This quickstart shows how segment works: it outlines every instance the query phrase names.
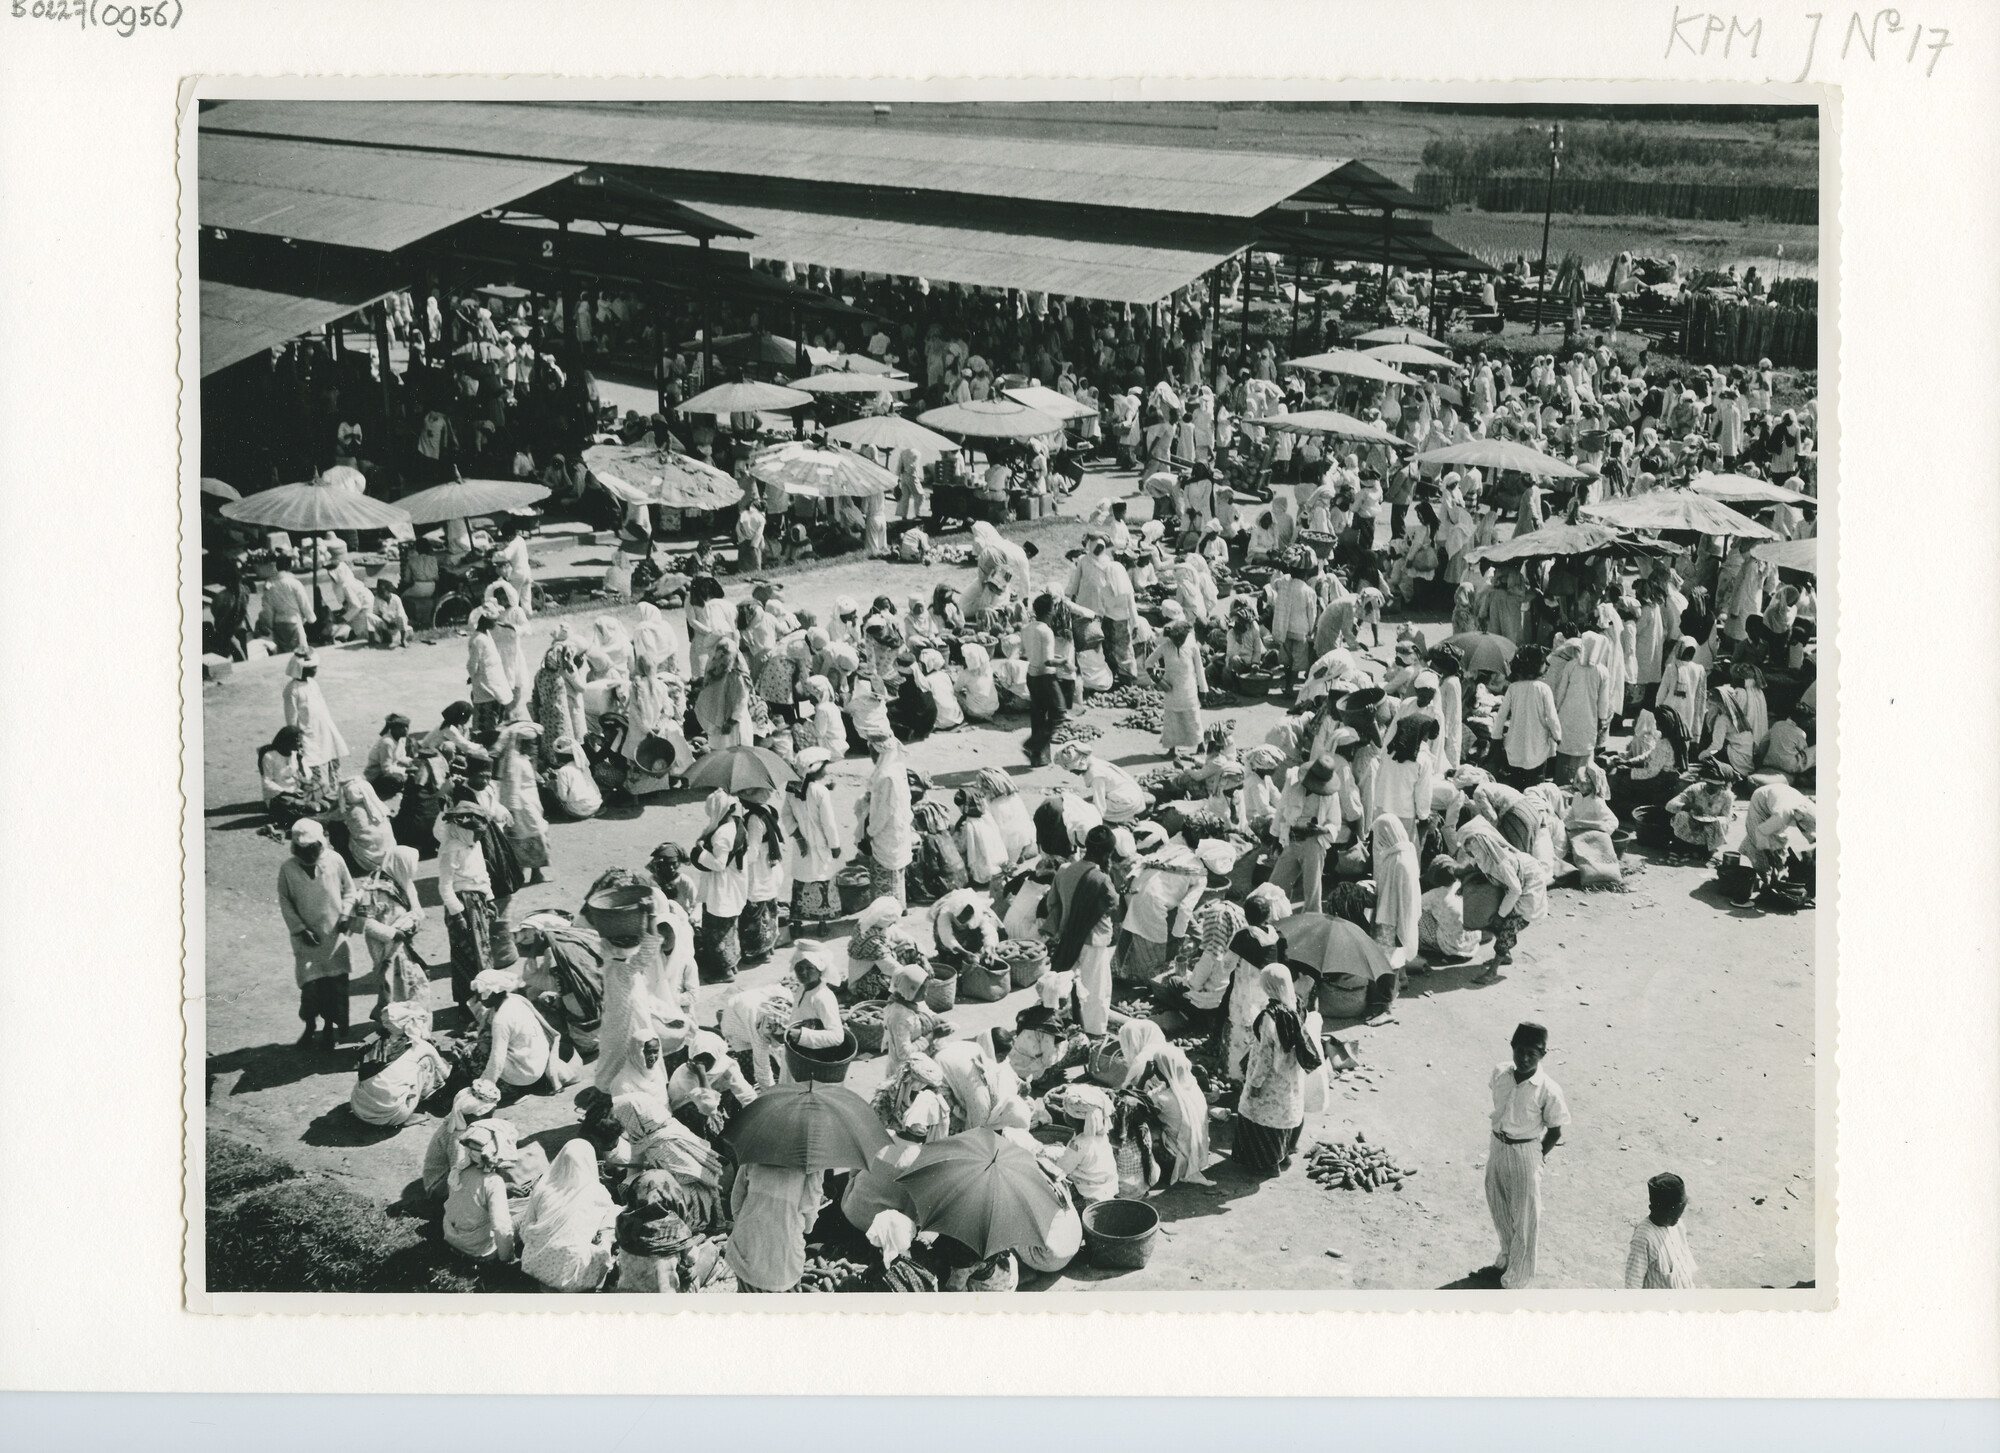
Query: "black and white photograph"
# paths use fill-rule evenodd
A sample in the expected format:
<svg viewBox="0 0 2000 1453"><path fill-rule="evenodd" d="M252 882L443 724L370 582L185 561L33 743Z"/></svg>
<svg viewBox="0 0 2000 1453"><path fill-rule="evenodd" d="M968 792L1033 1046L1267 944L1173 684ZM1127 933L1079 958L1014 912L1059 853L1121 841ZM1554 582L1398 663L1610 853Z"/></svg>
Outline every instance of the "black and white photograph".
<svg viewBox="0 0 2000 1453"><path fill-rule="evenodd" d="M1836 212L1817 105L1300 101L276 99L206 84L183 129L198 315L183 316L186 570L201 581L187 714L188 1299L360 1294L773 1294L1020 1293L1042 1312L1286 1294L1511 1310L1553 1293L1617 1293L1615 1308L1833 1304L1831 931L1821 932L1820 744L1836 742L1834 523L1838 428L1819 402L1838 306L1820 235Z"/></svg>

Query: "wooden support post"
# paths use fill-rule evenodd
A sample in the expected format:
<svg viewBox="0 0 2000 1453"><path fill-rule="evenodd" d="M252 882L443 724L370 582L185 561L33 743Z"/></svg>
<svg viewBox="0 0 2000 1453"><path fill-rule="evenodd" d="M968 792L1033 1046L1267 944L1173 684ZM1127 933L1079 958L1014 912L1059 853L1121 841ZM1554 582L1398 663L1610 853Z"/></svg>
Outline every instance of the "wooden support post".
<svg viewBox="0 0 2000 1453"><path fill-rule="evenodd" d="M1288 344L1288 354L1296 356L1297 350L1298 305L1302 279L1302 258L1295 252L1294 257L1293 297L1290 315L1290 332Z"/></svg>
<svg viewBox="0 0 2000 1453"><path fill-rule="evenodd" d="M1242 302L1240 317L1241 323L1241 341L1239 367L1248 367L1250 340L1250 275L1251 253L1246 247L1243 257L1240 279Z"/></svg>
<svg viewBox="0 0 2000 1453"><path fill-rule="evenodd" d="M703 260L704 283L701 294L701 323L704 389L715 386L713 375L712 301L713 291L713 278L708 268L709 260L709 238L703 237L698 241Z"/></svg>
<svg viewBox="0 0 2000 1453"><path fill-rule="evenodd" d="M1220 385L1219 375L1222 359L1220 330L1221 322L1220 267L1210 271L1210 304L1207 322L1208 365L1209 383Z"/></svg>
<svg viewBox="0 0 2000 1453"><path fill-rule="evenodd" d="M667 336L662 291L656 279L647 279L648 290L647 301L649 315L653 321L654 339L652 349L652 362L656 386L656 410L663 418L668 413L666 352Z"/></svg>

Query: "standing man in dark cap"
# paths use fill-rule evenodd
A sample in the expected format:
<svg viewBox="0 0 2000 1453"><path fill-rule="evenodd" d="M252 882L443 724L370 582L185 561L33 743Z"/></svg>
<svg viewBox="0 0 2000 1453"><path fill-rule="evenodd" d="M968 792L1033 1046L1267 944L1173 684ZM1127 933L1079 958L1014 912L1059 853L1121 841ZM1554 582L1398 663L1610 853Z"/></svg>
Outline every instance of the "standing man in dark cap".
<svg viewBox="0 0 2000 1453"><path fill-rule="evenodd" d="M1485 1174L1486 1197L1501 1246L1494 1268L1501 1273L1500 1285L1507 1290L1529 1286L1535 1274L1540 1205L1540 1179L1543 1160L1556 1145L1571 1116L1560 1088L1540 1070L1548 1045L1548 1030L1538 1023L1521 1022L1511 1038L1512 1062L1496 1066L1490 1080L1492 1137Z"/></svg>

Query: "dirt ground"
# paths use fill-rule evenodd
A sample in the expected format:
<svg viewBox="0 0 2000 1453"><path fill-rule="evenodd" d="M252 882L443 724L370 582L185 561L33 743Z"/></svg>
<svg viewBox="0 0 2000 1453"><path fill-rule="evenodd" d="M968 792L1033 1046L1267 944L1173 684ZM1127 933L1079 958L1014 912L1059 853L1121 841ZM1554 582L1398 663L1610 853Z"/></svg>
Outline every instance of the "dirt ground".
<svg viewBox="0 0 2000 1453"><path fill-rule="evenodd" d="M1553 892L1550 913L1524 933L1516 962L1496 986L1471 988L1480 963L1413 978L1393 1024L1356 1031L1361 1068L1338 1079L1325 1114L1308 1121L1304 1142L1361 1132L1422 1172L1402 1193L1322 1191L1299 1164L1276 1178L1253 1181L1218 1163L1213 1190L1180 1185L1158 1198L1165 1236L1144 1271L1110 1275L1085 1267L1054 1280L1048 1291L1432 1288L1459 1285L1496 1250L1482 1190L1490 1074L1521 1018L1550 1026L1549 1071L1565 1090L1575 1119L1545 1173L1540 1287L1617 1288L1632 1222L1646 1213L1645 1178L1671 1168L1689 1182L1689 1233L1705 1288L1785 1287L1814 1278L1814 919L1731 909L1705 871L1646 864L1626 893ZM355 1029L336 1051L297 1051L296 991L273 888L284 846L263 836L253 751L280 723L281 662L249 662L203 692L201 726L205 963L190 994L205 994L208 1123L392 1204L411 1186L436 1121L425 1115L395 1133L364 1128L346 1109L375 980L353 981ZM465 689L461 640L386 652L352 648L322 651L322 686L358 767L384 715L402 710L423 730ZM577 905L584 886L608 865L640 866L660 841L692 842L701 822L700 793L678 793L588 822L553 824L554 881L522 890L513 912ZM1030 795L1066 774L1024 766L1025 719L940 734L909 748L910 762L946 788L986 765L1007 767ZM788 577L792 603L824 610L836 595L927 594L936 582L968 583L971 571L875 563L842 563ZM553 1150L575 1122L572 1094L523 1097L504 1112ZM1105 730L1096 749L1140 773L1161 759L1155 737L1115 726L1117 711L1089 710L1084 719ZM449 1005L447 949L431 859L420 875L430 916L417 948L433 966L433 1002ZM1024 990L995 1005L961 1005L951 1016L965 1034L1011 1019L1033 996ZM836 764L831 779L845 823L868 767L863 757ZM1233 709L1239 741L1257 741L1282 715L1274 704ZM1130 490L1130 475L1089 478L1078 503ZM879 1082L879 1061L858 1062L849 1083L866 1094ZM704 987L697 1013L713 1024L724 989ZM538 620L527 650L538 661L551 628ZM783 953L742 982L777 980Z"/></svg>

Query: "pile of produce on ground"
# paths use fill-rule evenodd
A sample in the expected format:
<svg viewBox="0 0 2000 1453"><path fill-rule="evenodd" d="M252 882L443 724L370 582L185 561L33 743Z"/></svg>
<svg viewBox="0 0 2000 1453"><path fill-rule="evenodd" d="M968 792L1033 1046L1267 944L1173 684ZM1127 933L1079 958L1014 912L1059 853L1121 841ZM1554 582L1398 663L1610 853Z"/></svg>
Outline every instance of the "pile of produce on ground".
<svg viewBox="0 0 2000 1453"><path fill-rule="evenodd" d="M1372 1191L1379 1188L1402 1190L1405 1180L1419 1174L1416 1168L1400 1168L1382 1147L1366 1143L1364 1133L1357 1132L1352 1142L1315 1142L1307 1157L1308 1175L1317 1182L1331 1189Z"/></svg>
<svg viewBox="0 0 2000 1453"><path fill-rule="evenodd" d="M793 1291L800 1293L835 1293L861 1290L861 1284L870 1274L870 1268L863 1263L842 1259L828 1257L822 1253L816 1253L808 1256L802 1278Z"/></svg>
<svg viewBox="0 0 2000 1453"><path fill-rule="evenodd" d="M1089 693L1087 705L1109 709L1129 709L1142 710L1159 708L1165 696L1160 689L1138 682L1131 682L1108 691Z"/></svg>
<svg viewBox="0 0 2000 1453"><path fill-rule="evenodd" d="M1128 713L1118 720L1117 725L1123 728L1150 733L1160 732L1162 720L1162 709L1156 706L1139 708Z"/></svg>
<svg viewBox="0 0 2000 1453"><path fill-rule="evenodd" d="M1059 746L1069 742L1088 742L1096 740L1102 736L1101 729L1088 723L1069 721L1065 721L1056 728L1052 735L1052 744Z"/></svg>

